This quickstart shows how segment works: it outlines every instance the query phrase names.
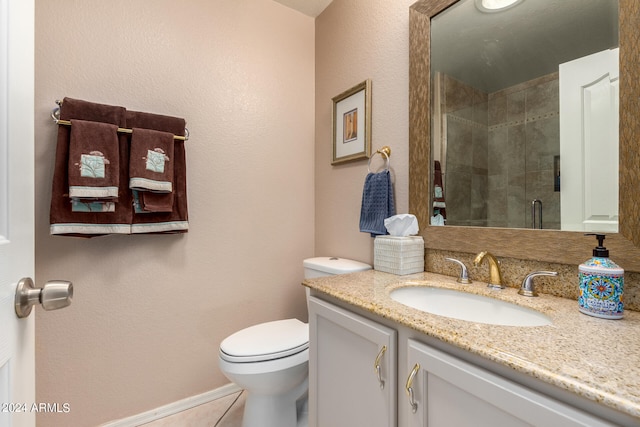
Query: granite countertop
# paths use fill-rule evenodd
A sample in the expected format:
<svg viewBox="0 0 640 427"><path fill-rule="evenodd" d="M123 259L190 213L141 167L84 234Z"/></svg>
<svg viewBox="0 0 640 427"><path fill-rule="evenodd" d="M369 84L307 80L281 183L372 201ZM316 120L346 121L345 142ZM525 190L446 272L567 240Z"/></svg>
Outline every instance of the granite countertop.
<svg viewBox="0 0 640 427"><path fill-rule="evenodd" d="M460 284L452 277L427 272L401 276L372 270L364 272L304 280L305 286L453 345L599 403L640 419L640 312L626 310L622 320L606 320L579 313L577 301L542 294L538 297L532 298L517 295L517 289L492 290L484 283ZM460 290L476 294L490 296L537 310L550 317L553 325L530 327L488 325L434 315L411 308L392 300L389 295L390 291L399 287L424 285Z"/></svg>

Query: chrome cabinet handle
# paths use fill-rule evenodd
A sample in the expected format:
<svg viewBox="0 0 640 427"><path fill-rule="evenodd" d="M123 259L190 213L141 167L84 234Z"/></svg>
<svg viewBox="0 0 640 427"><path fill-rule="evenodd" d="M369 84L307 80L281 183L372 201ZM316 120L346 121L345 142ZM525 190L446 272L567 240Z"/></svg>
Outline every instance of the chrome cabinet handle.
<svg viewBox="0 0 640 427"><path fill-rule="evenodd" d="M380 389L383 390L385 386L385 382L384 381L381 377L381 368L380 363L383 356L387 349L387 345L383 345L376 358L374 364L374 369L376 373L380 386Z"/></svg>
<svg viewBox="0 0 640 427"><path fill-rule="evenodd" d="M412 389L414 379L416 375L420 369L420 364L416 363L407 380L405 387L406 392L409 398L409 403L412 409L412 413L416 413L418 405L416 401L415 403L413 388Z"/></svg>
<svg viewBox="0 0 640 427"><path fill-rule="evenodd" d="M49 281L45 284L43 288L35 288L32 279L27 277L20 280L17 285L15 299L15 309L16 315L20 318L25 318L30 314L34 305L40 303L44 309L48 311L63 308L71 304L73 293L73 286L71 282L59 280Z"/></svg>

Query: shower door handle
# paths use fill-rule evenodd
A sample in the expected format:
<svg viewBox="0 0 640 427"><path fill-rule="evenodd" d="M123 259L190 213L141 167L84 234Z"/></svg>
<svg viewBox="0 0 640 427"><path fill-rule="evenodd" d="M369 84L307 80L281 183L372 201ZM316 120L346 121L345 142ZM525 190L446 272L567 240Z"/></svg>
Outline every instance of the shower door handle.
<svg viewBox="0 0 640 427"><path fill-rule="evenodd" d="M543 229L542 222L542 201L538 199L534 199L531 203L531 228L536 229ZM537 222L536 219L536 211L538 213ZM537 210L535 209L537 205Z"/></svg>
<svg viewBox="0 0 640 427"><path fill-rule="evenodd" d="M43 308L48 311L63 308L70 305L73 297L73 287L72 283L68 281L58 280L48 281L43 288L35 288L33 281L30 277L20 279L16 288L15 303L15 309L16 315L20 318L25 318L31 313L32 309L35 304L41 304Z"/></svg>

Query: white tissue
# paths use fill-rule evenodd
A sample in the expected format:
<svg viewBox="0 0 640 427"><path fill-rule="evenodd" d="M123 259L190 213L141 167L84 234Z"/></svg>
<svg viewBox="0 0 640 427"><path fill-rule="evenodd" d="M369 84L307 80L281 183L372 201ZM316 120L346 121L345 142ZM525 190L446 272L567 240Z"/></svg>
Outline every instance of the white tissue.
<svg viewBox="0 0 640 427"><path fill-rule="evenodd" d="M419 230L417 219L414 215L410 214L398 214L385 219L384 222L385 227L391 236L401 236L403 237L411 235L416 235Z"/></svg>

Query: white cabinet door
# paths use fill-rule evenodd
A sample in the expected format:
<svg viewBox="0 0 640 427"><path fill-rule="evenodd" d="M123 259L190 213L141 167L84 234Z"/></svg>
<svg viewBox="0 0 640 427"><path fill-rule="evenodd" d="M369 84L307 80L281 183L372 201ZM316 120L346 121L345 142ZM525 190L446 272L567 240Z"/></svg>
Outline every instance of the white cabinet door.
<svg viewBox="0 0 640 427"><path fill-rule="evenodd" d="M396 331L316 298L310 296L309 307L310 341L309 380L309 427L392 427L397 425L396 396L397 392L396 373L397 336Z"/></svg>
<svg viewBox="0 0 640 427"><path fill-rule="evenodd" d="M405 386L410 386L415 404L413 413L407 392L400 404L402 409L410 412L409 427L453 427L538 426L542 427L557 426L569 427L576 426L591 427L614 426L539 393L533 391L516 383L419 342L409 339L408 344L408 360L410 372L415 368L417 374Z"/></svg>

